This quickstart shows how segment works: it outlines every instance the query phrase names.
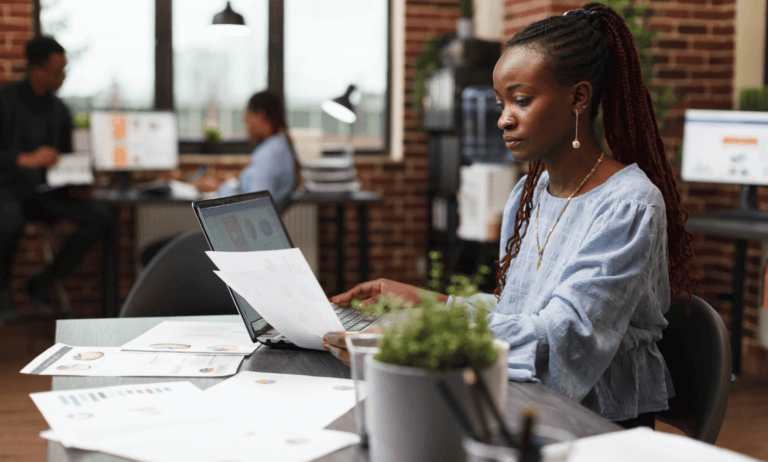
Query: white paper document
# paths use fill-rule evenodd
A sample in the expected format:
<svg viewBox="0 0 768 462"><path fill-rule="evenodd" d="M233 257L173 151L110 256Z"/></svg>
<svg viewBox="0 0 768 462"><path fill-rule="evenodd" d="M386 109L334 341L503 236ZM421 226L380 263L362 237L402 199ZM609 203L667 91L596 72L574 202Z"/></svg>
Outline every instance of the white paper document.
<svg viewBox="0 0 768 462"><path fill-rule="evenodd" d="M69 185L86 185L94 183L94 177L91 166L90 154L69 154L60 156L58 161L54 166L47 168L46 178L46 182L49 187L54 188Z"/></svg>
<svg viewBox="0 0 768 462"><path fill-rule="evenodd" d="M226 436L220 432L200 434L196 431L185 431L176 434L163 432L163 438L150 441L111 444L101 449L102 452L143 462L210 462L257 461L308 462L348 446L359 443L359 436L353 433L330 430L280 431L251 432ZM52 431L44 431L39 436L54 441L59 441L59 435Z"/></svg>
<svg viewBox="0 0 768 462"><path fill-rule="evenodd" d="M172 425L200 426L210 418L208 414L197 409L196 403L204 392L189 382L165 382L161 383L123 385L118 386L34 393L30 396L64 446L72 446L84 449L99 449L113 439L121 441L130 440L137 434L159 431Z"/></svg>
<svg viewBox="0 0 768 462"><path fill-rule="evenodd" d="M324 350L322 337L329 332L339 332L345 330L303 255L298 248L278 250L245 252L206 252L213 262L221 271L215 272L220 278L245 299L270 324L279 332L294 343L305 348Z"/></svg>
<svg viewBox="0 0 768 462"><path fill-rule="evenodd" d="M654 461L677 462L757 462L755 459L684 436L654 431L643 427L584 438L571 442L560 443L547 446L542 449L544 457L567 454L568 462L641 462Z"/></svg>
<svg viewBox="0 0 768 462"><path fill-rule="evenodd" d="M354 384L353 380L285 374L275 374L245 371L238 374L205 390L204 394L209 405L224 409L237 409L239 413L253 417L249 423L249 428L256 431L281 430L308 430L324 428L354 407L356 402Z"/></svg>
<svg viewBox="0 0 768 462"><path fill-rule="evenodd" d="M37 375L90 376L151 377L223 377L235 375L245 356L202 354L188 354L182 355L164 352L140 352L120 351L120 347L76 347L57 343L36 358L21 370L21 373Z"/></svg>
<svg viewBox="0 0 768 462"><path fill-rule="evenodd" d="M259 345L253 343L242 322L234 323L204 322L164 321L133 340L119 348L124 351L149 351L156 352L160 351L182 353L199 353L221 355L249 355L255 351Z"/></svg>

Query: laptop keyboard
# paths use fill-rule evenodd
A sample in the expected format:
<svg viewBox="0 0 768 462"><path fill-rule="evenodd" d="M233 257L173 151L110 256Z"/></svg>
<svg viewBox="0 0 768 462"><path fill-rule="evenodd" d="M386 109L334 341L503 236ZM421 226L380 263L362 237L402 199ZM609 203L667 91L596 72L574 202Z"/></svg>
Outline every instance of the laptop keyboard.
<svg viewBox="0 0 768 462"><path fill-rule="evenodd" d="M344 327L347 332L359 332L370 326L377 318L375 315L361 312L347 306L334 306L334 310L341 321Z"/></svg>

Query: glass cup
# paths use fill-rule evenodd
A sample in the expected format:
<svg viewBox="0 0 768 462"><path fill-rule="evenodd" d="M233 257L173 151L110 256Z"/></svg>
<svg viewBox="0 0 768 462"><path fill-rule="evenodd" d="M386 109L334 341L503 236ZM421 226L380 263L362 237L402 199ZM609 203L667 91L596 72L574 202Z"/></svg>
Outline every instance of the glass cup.
<svg viewBox="0 0 768 462"><path fill-rule="evenodd" d="M350 358L351 377L355 384L356 405L355 406L355 417L357 432L361 440L362 446L367 446L368 442L367 434L365 423L364 407L362 402L366 395L364 369L365 357L379 352L378 341L382 338L382 334L356 334L354 335L348 335L345 339Z"/></svg>

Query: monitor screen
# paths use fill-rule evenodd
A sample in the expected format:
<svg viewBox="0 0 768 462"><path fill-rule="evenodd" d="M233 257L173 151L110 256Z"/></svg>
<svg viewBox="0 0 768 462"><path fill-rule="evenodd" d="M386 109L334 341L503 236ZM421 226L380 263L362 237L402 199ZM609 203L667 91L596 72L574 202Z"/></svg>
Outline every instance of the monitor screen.
<svg viewBox="0 0 768 462"><path fill-rule="evenodd" d="M682 179L688 181L753 185L768 185L768 112L705 110L694 110L690 109L685 111L685 119L682 154Z"/></svg>
<svg viewBox="0 0 768 462"><path fill-rule="evenodd" d="M92 155L95 169L109 171L152 170L171 170L178 167L178 139L175 115L171 112L108 112L96 111L90 114L91 123L90 127Z"/></svg>

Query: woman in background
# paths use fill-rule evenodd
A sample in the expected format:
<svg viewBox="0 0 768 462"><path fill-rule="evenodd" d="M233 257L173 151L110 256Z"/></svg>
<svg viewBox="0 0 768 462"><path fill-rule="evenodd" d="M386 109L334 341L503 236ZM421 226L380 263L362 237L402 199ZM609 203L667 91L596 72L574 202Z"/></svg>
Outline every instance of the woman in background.
<svg viewBox="0 0 768 462"><path fill-rule="evenodd" d="M212 173L202 178L195 184L201 192L217 191L219 196L224 196L264 190L269 190L279 211L281 210L297 185L298 179L297 158L290 137L288 136L285 109L281 98L268 90L254 94L250 99L243 116L248 138L255 147L252 152L250 164L241 171L238 178L232 177L226 180Z"/></svg>
<svg viewBox="0 0 768 462"><path fill-rule="evenodd" d="M222 175L216 172L209 172L194 183L201 193L217 192L217 196L221 197L244 193L267 190L271 193L278 211L282 211L287 204L289 198L298 185L298 162L292 142L287 132L287 126L284 106L281 97L267 90L254 94L250 99L243 115L244 122L249 141L256 146L252 151L250 164L241 171L238 177ZM176 236L171 237L152 242L142 250L140 260L145 268L156 254Z"/></svg>
<svg viewBox="0 0 768 462"><path fill-rule="evenodd" d="M632 36L622 18L611 8L592 2L581 9L534 23L510 39L493 73L494 86L502 114L497 124L516 161L529 163L528 173L511 192L504 214L495 293L472 296L467 303L483 302L493 308L488 325L496 337L509 341L508 374L510 381L539 381L605 417L627 427L654 426L655 412L665 410L674 392L664 360L656 345L667 323L664 316L672 301L691 291L696 281L690 234L685 229L686 214L681 208L679 191L662 142ZM398 296L415 305L421 303L415 287L383 279L362 284L330 300L338 304L385 295ZM594 134L593 123L602 103L606 138L611 154L606 156ZM342 333L327 334L328 349L339 358L348 358ZM450 304L453 298L440 296Z"/></svg>

